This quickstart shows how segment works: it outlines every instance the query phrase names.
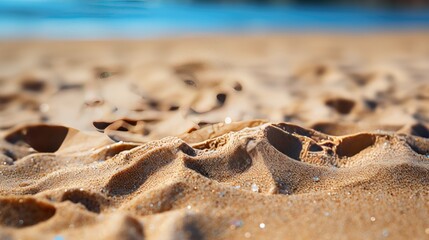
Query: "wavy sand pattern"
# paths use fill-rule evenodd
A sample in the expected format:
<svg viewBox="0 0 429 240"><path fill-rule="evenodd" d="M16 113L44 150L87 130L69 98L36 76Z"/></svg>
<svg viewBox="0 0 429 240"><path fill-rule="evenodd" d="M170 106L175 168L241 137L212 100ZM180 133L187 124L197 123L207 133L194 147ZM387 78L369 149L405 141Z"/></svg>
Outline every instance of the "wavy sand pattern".
<svg viewBox="0 0 429 240"><path fill-rule="evenodd" d="M132 42L78 42L0 43L0 82L0 239L345 239L429 239L429 54L429 35L420 33L355 36L321 36L220 37Z"/></svg>

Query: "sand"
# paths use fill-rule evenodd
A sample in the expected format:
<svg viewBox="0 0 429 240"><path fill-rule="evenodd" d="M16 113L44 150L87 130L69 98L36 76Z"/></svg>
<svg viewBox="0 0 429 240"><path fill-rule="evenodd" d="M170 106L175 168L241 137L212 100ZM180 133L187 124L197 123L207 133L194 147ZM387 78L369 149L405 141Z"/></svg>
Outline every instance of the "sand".
<svg viewBox="0 0 429 240"><path fill-rule="evenodd" d="M132 41L45 41L0 42L0 239L364 239L429 239L429 43L429 34L408 32L351 35L319 34L204 37Z"/></svg>

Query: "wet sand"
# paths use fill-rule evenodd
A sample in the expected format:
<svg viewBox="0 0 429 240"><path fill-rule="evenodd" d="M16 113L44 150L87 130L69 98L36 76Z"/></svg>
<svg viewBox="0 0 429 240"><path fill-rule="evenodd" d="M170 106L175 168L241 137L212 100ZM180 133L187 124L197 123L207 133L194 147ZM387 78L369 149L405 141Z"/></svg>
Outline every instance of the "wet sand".
<svg viewBox="0 0 429 240"><path fill-rule="evenodd" d="M0 239L346 239L429 239L429 44L429 33L408 33L360 34L359 35L319 34L184 38L135 41L60 42L56 41L0 42Z"/></svg>

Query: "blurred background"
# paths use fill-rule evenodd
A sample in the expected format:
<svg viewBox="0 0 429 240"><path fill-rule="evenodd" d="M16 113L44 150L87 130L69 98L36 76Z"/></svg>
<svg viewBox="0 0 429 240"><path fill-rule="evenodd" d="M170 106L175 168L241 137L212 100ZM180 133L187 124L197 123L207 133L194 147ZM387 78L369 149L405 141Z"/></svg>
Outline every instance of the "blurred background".
<svg viewBox="0 0 429 240"><path fill-rule="evenodd" d="M204 0L200 1L184 0L73 0L1 0L0 5L0 39L32 39L36 38L61 39L139 38L179 36L192 34L196 35L223 32L229 33L287 31L346 31L411 30L429 29L429 0L353 0L349 1L331 0L275 0L271 1L253 0L249 1L241 0Z"/></svg>
<svg viewBox="0 0 429 240"><path fill-rule="evenodd" d="M429 122L428 100L429 48L429 1L415 0L404 1L392 0L377 1L363 0L341 1L337 0L249 1L207 1L77 0L0 0L0 131L22 124L43 122L64 125L83 130L102 130L108 127L118 139L117 132L137 133L138 139L131 135L132 141L143 142L185 132L218 122L230 123L243 120L264 119L275 122L286 121L334 135L373 129L400 129L407 124ZM155 41L120 41L149 38ZM244 37L221 37L226 34L239 35ZM87 39L96 41L73 41Z"/></svg>

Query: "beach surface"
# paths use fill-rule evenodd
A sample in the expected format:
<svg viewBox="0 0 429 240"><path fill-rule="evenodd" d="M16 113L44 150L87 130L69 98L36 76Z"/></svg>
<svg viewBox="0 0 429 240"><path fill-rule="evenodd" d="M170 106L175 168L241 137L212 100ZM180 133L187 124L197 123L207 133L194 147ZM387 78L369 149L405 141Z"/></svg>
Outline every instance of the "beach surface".
<svg viewBox="0 0 429 240"><path fill-rule="evenodd" d="M35 41L0 42L0 239L349 239L429 239L429 33L402 32L398 33L340 34L272 34L253 36L221 36L129 41Z"/></svg>

